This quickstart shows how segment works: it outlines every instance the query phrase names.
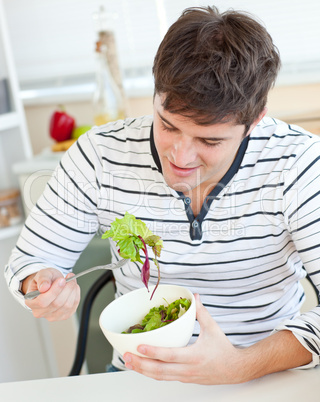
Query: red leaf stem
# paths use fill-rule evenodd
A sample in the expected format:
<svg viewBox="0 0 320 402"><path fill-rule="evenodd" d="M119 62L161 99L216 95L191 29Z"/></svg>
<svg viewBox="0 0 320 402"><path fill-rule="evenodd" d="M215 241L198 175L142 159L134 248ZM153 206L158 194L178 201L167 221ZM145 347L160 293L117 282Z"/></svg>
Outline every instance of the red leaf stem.
<svg viewBox="0 0 320 402"><path fill-rule="evenodd" d="M142 281L148 290L149 292L148 285L148 284L150 276L150 263L148 254L146 244L142 237L140 235L139 237L142 242L144 247L142 249L144 253L146 258L141 271L141 277Z"/></svg>

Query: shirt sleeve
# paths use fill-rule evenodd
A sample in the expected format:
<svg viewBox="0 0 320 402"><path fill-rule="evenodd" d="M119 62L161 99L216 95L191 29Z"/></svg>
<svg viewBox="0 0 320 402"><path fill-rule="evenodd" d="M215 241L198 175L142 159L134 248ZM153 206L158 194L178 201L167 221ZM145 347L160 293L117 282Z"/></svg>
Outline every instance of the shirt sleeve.
<svg viewBox="0 0 320 402"><path fill-rule="evenodd" d="M27 218L25 224L15 247L5 268L5 277L10 291L19 302L25 306L23 295L20 289L22 280L31 274L48 267L56 268L65 275L70 272L82 252L96 233L99 228L100 179L102 172L102 164L98 148L92 142L94 137L84 134L78 140L63 157L47 184L43 193Z"/></svg>
<svg viewBox="0 0 320 402"><path fill-rule="evenodd" d="M317 291L319 301L320 283L320 228L319 224L320 220L320 142L312 140L308 142L292 167L289 171L283 173L285 184L283 198L283 202L284 218L289 229L294 246L301 260L305 270ZM320 347L320 304L313 309L294 318L281 323L275 330L290 330L306 349L312 353L313 357L313 361L309 364L298 368L307 368L315 366L319 364Z"/></svg>

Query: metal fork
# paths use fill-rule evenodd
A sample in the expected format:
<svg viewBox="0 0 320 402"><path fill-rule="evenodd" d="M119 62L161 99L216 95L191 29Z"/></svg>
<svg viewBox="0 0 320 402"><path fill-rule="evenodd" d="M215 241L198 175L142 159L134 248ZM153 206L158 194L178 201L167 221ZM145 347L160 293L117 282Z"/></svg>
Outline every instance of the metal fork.
<svg viewBox="0 0 320 402"><path fill-rule="evenodd" d="M66 282L69 282L86 274L94 271L102 269L109 270L114 270L123 266L127 261L126 259L123 259L119 261L118 262L105 265L101 265L90 268L75 275L66 279ZM38 290L27 293L23 297L27 300L31 300L41 294L39 290Z"/></svg>

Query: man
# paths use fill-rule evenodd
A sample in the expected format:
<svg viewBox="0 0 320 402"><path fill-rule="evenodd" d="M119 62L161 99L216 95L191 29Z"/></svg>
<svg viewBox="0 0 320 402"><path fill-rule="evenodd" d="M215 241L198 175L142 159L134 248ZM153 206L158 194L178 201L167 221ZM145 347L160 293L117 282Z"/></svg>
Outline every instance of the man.
<svg viewBox="0 0 320 402"><path fill-rule="evenodd" d="M94 128L80 139L65 155L42 196L28 218L6 270L6 276L13 293L23 303L23 293L38 289L43 294L26 304L35 316L55 320L67 318L76 311L79 301L79 288L75 281L65 284L64 275L69 276L77 258L93 236L108 229L113 220L128 211L147 223L151 230L163 238L164 246L160 260L162 282L188 286L197 296L197 321L191 344L185 348L157 348L141 345L138 350L149 358L143 358L127 353L122 358L115 353L112 364L120 369L132 369L154 378L206 384L239 383L273 372L298 367L313 367L319 363L320 339L319 307L305 314L298 313L305 297L299 281L308 273L314 284L320 288L318 222L320 218L319 201L320 175L319 170L320 140L300 128L266 117L267 95L276 78L280 65L278 52L266 30L249 15L232 11L220 14L216 8L187 9L169 30L159 48L154 63L155 91L153 116L125 120ZM130 262L115 272L118 296L141 286L140 265ZM150 283L157 281L157 270L152 266ZM111 249L114 261L120 258L113 243Z"/></svg>

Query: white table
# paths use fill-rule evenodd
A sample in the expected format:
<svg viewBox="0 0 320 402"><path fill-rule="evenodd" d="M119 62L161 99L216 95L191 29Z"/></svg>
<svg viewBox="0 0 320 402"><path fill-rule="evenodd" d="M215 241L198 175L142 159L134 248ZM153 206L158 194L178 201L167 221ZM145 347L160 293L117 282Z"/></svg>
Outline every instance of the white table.
<svg viewBox="0 0 320 402"><path fill-rule="evenodd" d="M130 371L117 373L106 373L81 376L7 383L0 384L0 400L6 402L19 402L23 401L30 402L88 402L122 402L126 401L149 402L196 402L230 402L271 402L298 402L306 400L315 401L320 401L320 368L305 370L294 370L273 374L247 383L234 385L206 386L173 382L159 382Z"/></svg>

